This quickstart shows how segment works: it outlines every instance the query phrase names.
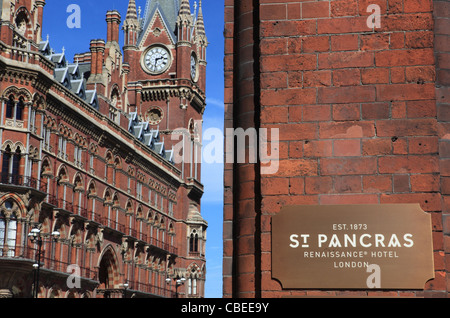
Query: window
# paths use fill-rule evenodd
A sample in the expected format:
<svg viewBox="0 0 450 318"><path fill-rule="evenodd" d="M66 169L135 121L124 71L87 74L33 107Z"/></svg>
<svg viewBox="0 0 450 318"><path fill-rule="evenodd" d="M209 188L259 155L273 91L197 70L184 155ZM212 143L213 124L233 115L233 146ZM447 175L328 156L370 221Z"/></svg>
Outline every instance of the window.
<svg viewBox="0 0 450 318"><path fill-rule="evenodd" d="M198 234L196 230L193 230L191 233L189 240L189 252L193 253L197 253L198 251Z"/></svg>
<svg viewBox="0 0 450 318"><path fill-rule="evenodd" d="M20 98L19 101L16 106L16 120L23 120L24 106L23 98Z"/></svg>
<svg viewBox="0 0 450 318"><path fill-rule="evenodd" d="M64 136L60 135L58 141L58 156L63 159L67 160L67 151L66 153L67 145L67 140Z"/></svg>
<svg viewBox="0 0 450 318"><path fill-rule="evenodd" d="M44 144L44 149L48 151L50 150L50 141L51 131L50 127L44 126L42 133L42 136Z"/></svg>
<svg viewBox="0 0 450 318"><path fill-rule="evenodd" d="M9 220L6 217L3 211L0 214L0 256L15 257L15 249L17 233L17 218L15 214L11 212ZM7 201L3 204L6 210L12 210L13 205L13 201Z"/></svg>
<svg viewBox="0 0 450 318"><path fill-rule="evenodd" d="M13 96L10 96L9 99L6 104L6 118L9 119L14 119L22 121L24 112L25 105L23 97L21 97L17 103L18 104L15 103L14 98Z"/></svg>
<svg viewBox="0 0 450 318"><path fill-rule="evenodd" d="M20 147L17 147L13 155L10 145L8 145L5 150L3 154L2 171L1 177L2 183L8 183L17 184L20 178L19 176L20 166L22 156L21 152Z"/></svg>
<svg viewBox="0 0 450 318"><path fill-rule="evenodd" d="M11 96L8 101L7 103L6 112L6 118L11 119L13 118L14 110L14 100L12 96Z"/></svg>
<svg viewBox="0 0 450 318"><path fill-rule="evenodd" d="M188 294L191 295L196 295L197 293L197 279L195 278L189 278L188 281Z"/></svg>

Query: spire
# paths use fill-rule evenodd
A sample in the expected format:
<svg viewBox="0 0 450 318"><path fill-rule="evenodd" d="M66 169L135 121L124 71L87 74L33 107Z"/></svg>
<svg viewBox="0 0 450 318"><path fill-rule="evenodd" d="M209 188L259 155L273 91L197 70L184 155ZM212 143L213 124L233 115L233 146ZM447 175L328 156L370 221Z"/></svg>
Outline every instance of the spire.
<svg viewBox="0 0 450 318"><path fill-rule="evenodd" d="M138 20L136 5L135 0L130 0L129 3L126 18L128 20Z"/></svg>
<svg viewBox="0 0 450 318"><path fill-rule="evenodd" d="M196 22L197 36L202 37L202 38L206 36L205 31L204 21L203 17L202 8L202 0L199 0L199 10L197 20Z"/></svg>
<svg viewBox="0 0 450 318"><path fill-rule="evenodd" d="M191 12L190 7L189 0L182 0L179 13L179 16L186 15L191 16Z"/></svg>
<svg viewBox="0 0 450 318"><path fill-rule="evenodd" d="M126 18L123 25L122 29L124 30L125 34L125 45L129 45L134 46L136 45L137 40L140 30L140 26L137 13L135 0L130 0L129 3Z"/></svg>

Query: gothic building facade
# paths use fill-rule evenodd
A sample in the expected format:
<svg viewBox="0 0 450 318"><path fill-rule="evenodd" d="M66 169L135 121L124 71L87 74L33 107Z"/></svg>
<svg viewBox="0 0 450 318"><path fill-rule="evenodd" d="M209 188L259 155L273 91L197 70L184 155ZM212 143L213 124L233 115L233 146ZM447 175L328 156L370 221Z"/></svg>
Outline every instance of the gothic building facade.
<svg viewBox="0 0 450 318"><path fill-rule="evenodd" d="M201 3L192 8L188 0L148 0L143 15L134 0L130 0L125 18L116 10L106 12L106 39L91 40L89 52L74 55L72 63L64 52L54 52L48 37L42 38L43 12L46 0L1 0L0 5L0 87L1 101L0 124L1 165L0 192L0 294L4 297L203 297L206 270L205 249L207 223L201 216L200 207L203 191L197 154L201 146L201 124L205 103L206 38ZM121 31L124 37L123 47L118 43Z"/></svg>

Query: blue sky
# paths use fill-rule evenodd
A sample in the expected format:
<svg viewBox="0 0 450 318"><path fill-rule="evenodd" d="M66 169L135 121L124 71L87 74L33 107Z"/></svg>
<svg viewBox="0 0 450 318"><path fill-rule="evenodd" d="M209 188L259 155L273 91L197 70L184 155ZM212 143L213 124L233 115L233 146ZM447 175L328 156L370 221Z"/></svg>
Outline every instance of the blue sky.
<svg viewBox="0 0 450 318"><path fill-rule="evenodd" d="M48 0L44 10L43 38L49 37L51 46L56 51L60 53L64 47L68 60L73 61L74 54L88 52L90 39L106 39L106 28L105 15L108 10L118 10L124 20L129 0ZM202 202L202 215L208 222L206 255L207 261L206 298L222 298L222 257L223 253L222 242L223 192L223 167L221 163L202 164L202 182L205 187L205 193ZM223 115L224 111L223 104L223 45L224 5L223 0L202 0L206 32L209 44L207 54L207 108L205 112L203 128L220 128L223 132ZM73 11L67 12L67 8L72 4L77 4L81 10L81 28L69 28L66 21ZM146 0L136 0L137 6L141 6L144 12ZM123 41L123 33L120 31L120 41ZM190 0L192 9L194 1Z"/></svg>

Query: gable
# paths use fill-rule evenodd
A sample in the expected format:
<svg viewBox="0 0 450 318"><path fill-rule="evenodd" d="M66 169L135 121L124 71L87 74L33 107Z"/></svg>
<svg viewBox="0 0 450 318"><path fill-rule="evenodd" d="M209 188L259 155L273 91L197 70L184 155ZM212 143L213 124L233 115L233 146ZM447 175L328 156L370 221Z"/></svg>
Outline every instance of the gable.
<svg viewBox="0 0 450 318"><path fill-rule="evenodd" d="M147 22L142 31L139 37L138 42L138 47L141 49L147 46L152 43L148 43L148 38L153 36L158 38L158 42L163 43L169 43L173 45L177 43L177 38L169 23L169 21L166 17L158 4L157 4L154 9L150 16L151 18L147 20ZM175 24L172 28L175 29Z"/></svg>

